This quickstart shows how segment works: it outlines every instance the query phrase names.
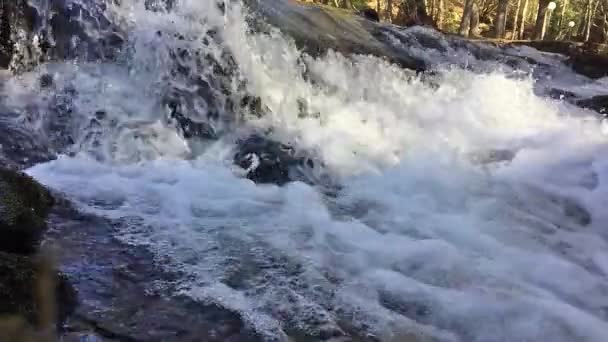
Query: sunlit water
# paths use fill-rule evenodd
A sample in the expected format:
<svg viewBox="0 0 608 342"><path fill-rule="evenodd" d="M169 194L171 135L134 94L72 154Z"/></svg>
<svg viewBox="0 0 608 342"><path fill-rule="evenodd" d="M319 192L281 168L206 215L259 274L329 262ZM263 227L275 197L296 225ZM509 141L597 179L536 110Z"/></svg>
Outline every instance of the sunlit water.
<svg viewBox="0 0 608 342"><path fill-rule="evenodd" d="M57 121L77 138L67 154L27 171L41 182L67 194L82 210L121 222L120 240L150 249L167 269L183 271L179 293L238 311L266 339L284 340L296 330L314 336L339 335L343 332L376 337L384 341L404 341L406 336L418 336L421 341L608 341L608 327L608 149L604 126L597 118L570 105L534 95L532 78L514 77L508 68L496 64L495 71L473 72L456 67L441 69L431 84L411 73L372 57L356 56L349 58L333 53L317 59L302 54L280 33L250 34L244 10L233 3L223 14L212 1L184 0L170 13L144 11L142 3L130 0L109 9L112 18L128 32L131 49L125 63L47 64L21 78L6 81L3 92L12 108L22 108L24 103L48 104L63 93L57 89L76 88L70 117L61 119L41 113L29 119L43 132L51 122ZM339 186L329 194L322 187L296 182L284 186L256 185L231 163L235 139L253 130L270 131L275 139L290 143L321 161L312 172ZM188 141L168 122L161 98L172 88L194 93L193 75L210 83L215 103L192 96L189 117L206 119L211 110L221 117L211 122L222 137L217 141ZM244 93L260 97L267 114L261 118L230 110L230 101L238 102ZM184 76L173 73L175 61L169 52L178 48L203 52L182 62L189 67ZM37 76L48 71L55 74L55 89L38 91ZM227 71L222 77L205 63L208 53ZM101 109L105 116L91 121ZM303 102L308 115L301 116Z"/></svg>

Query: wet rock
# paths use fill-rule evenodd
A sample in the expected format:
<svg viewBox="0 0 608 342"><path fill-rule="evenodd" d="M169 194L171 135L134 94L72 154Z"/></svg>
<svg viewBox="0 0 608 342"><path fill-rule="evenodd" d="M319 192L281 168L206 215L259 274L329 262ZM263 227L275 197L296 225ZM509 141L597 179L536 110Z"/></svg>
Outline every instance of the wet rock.
<svg viewBox="0 0 608 342"><path fill-rule="evenodd" d="M217 140L217 136L212 126L205 122L200 122L193 120L178 112L173 112L169 117L175 121L181 130L183 136L187 139L196 138Z"/></svg>
<svg viewBox="0 0 608 342"><path fill-rule="evenodd" d="M510 162L516 157L517 151L502 149L492 149L488 150L478 151L470 154L470 158L473 163L482 165L489 164L504 162Z"/></svg>
<svg viewBox="0 0 608 342"><path fill-rule="evenodd" d="M51 322L54 317L59 325L73 312L76 305L76 293L64 276L47 267L47 261L37 257L12 254L0 252L0 316L9 315L23 318L34 327L43 328L43 324ZM51 315L49 318L44 315Z"/></svg>
<svg viewBox="0 0 608 342"><path fill-rule="evenodd" d="M315 174L314 169L318 169L323 167L323 163L318 161L311 157L310 151L299 151L290 145L279 142L259 134L254 134L245 139L237 141L237 151L234 156L234 163L246 171L246 177L256 183L263 184L276 184L281 186L289 182L300 181L309 184L314 184L321 187L327 187L326 191L335 190L337 185L323 173L319 174Z"/></svg>
<svg viewBox="0 0 608 342"><path fill-rule="evenodd" d="M592 217L589 211L580 204L574 200L567 198L563 198L563 206L564 214L574 220L578 224L582 226L588 226L592 221Z"/></svg>
<svg viewBox="0 0 608 342"><path fill-rule="evenodd" d="M389 292L381 291L379 294L379 302L383 307L419 322L424 322L428 320L431 313L431 308L429 304L419 299L407 299Z"/></svg>
<svg viewBox="0 0 608 342"><path fill-rule="evenodd" d="M83 333L71 332L73 333L64 334L62 337L62 342L101 342L105 341L102 338L95 334L91 333Z"/></svg>
<svg viewBox="0 0 608 342"><path fill-rule="evenodd" d="M376 56L385 59L406 69L422 72L428 69L425 61L416 56L399 51L389 44L377 37L379 25L373 21L343 10L317 6L276 1L261 1L249 0L245 1L253 11L262 14L252 18L251 27L255 27L256 31L271 31L267 24L272 25L291 37L299 49L314 57L321 56L332 50L347 56L355 54ZM258 19L262 18L267 22L262 22Z"/></svg>
<svg viewBox="0 0 608 342"><path fill-rule="evenodd" d="M599 113L604 115L608 114L608 95L601 95L590 98L577 101L576 100L576 104L581 107L593 110Z"/></svg>
<svg viewBox="0 0 608 342"><path fill-rule="evenodd" d="M608 55L600 55L579 50L578 52L572 53L569 61L568 62L572 67L574 71L578 73L594 79L600 78L608 76Z"/></svg>
<svg viewBox="0 0 608 342"><path fill-rule="evenodd" d="M40 78L40 87L43 88L48 88L52 86L54 82L53 76L50 74L43 74Z"/></svg>
<svg viewBox="0 0 608 342"><path fill-rule="evenodd" d="M124 41L119 28L114 26L107 18L105 14L106 6L103 1L90 1L83 4L76 2L64 0L57 0L50 3L52 11L50 15L44 19L48 22L53 43L50 50L50 58L57 59L82 59L87 60L112 59L117 55Z"/></svg>
<svg viewBox="0 0 608 342"><path fill-rule="evenodd" d="M537 41L515 42L511 44L518 45L527 45L542 51L562 54L568 57L567 64L571 66L574 71L578 73L594 79L608 76L608 51L605 47L596 46L589 44L565 41L548 41Z"/></svg>
<svg viewBox="0 0 608 342"><path fill-rule="evenodd" d="M296 157L295 150L288 145L273 141L259 135L253 135L237 143L238 152L234 155L234 163L247 171L247 178L257 183L273 183L279 185L283 185L291 181L290 173L290 169L300 163L300 159Z"/></svg>
<svg viewBox="0 0 608 342"><path fill-rule="evenodd" d="M108 20L105 12L107 7L105 1L88 1L84 3L65 0L22 0L18 1L3 1L0 7L0 69L9 69L15 73L26 71L40 63L48 60L81 59L88 60L111 59L116 58L121 50L125 40L119 28Z"/></svg>
<svg viewBox="0 0 608 342"><path fill-rule="evenodd" d="M36 252L39 243L46 228L45 220L53 204L54 200L49 191L30 177L24 174L11 170L0 168L0 251L23 254L31 254Z"/></svg>
<svg viewBox="0 0 608 342"><path fill-rule="evenodd" d="M37 10L26 1L3 1L0 5L0 69L8 69L12 67L18 67L24 64L28 64L35 54L34 49L26 44L26 49L17 49L16 44L31 41L33 30L38 24L40 20Z"/></svg>
<svg viewBox="0 0 608 342"><path fill-rule="evenodd" d="M569 100L576 99L577 97L576 93L555 88L551 88L553 89L548 90L547 94L550 98L554 99L563 100Z"/></svg>
<svg viewBox="0 0 608 342"><path fill-rule="evenodd" d="M238 313L211 303L200 303L184 297L174 297L175 292L183 291L180 272L177 268L170 272L151 259L162 263L166 261L155 257L143 247L122 243L114 237L128 226L133 227L143 223L136 218L126 218L113 222L97 217L80 213L68 204L58 203L49 217L51 228L47 236L48 242L56 246L60 254L58 258L64 270L69 273L70 279L81 300L75 312L65 323L65 328L71 335L84 333L93 334L106 341L204 341L215 342L258 341L262 340L245 322Z"/></svg>
<svg viewBox="0 0 608 342"><path fill-rule="evenodd" d="M189 139L193 138L210 139L214 140L217 139L217 135L212 125L206 122L197 121L186 116L183 112L183 107L179 96L174 98L166 100L166 105L169 111L169 122L173 122L181 132L184 138Z"/></svg>
<svg viewBox="0 0 608 342"><path fill-rule="evenodd" d="M0 165L10 168L24 168L32 166L35 164L53 159L53 155L50 151L48 146L45 141L26 129L2 121L4 115L11 115L9 114L3 114L0 109Z"/></svg>
<svg viewBox="0 0 608 342"><path fill-rule="evenodd" d="M177 0L145 0L145 8L148 10L157 12L160 11L170 11L174 8L176 1Z"/></svg>

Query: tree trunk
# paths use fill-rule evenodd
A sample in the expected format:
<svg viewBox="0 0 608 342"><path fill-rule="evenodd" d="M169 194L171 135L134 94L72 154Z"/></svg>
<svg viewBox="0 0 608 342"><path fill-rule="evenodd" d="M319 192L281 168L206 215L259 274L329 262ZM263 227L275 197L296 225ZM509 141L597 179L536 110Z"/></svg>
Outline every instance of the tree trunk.
<svg viewBox="0 0 608 342"><path fill-rule="evenodd" d="M588 19L585 32L584 41L587 42L589 41L591 29L595 15L596 14L599 3L599 1L596 1L594 5L593 0L589 1L590 6Z"/></svg>
<svg viewBox="0 0 608 342"><path fill-rule="evenodd" d="M387 13L386 17L388 22L391 23L392 23L393 8L393 4L392 0L387 0Z"/></svg>
<svg viewBox="0 0 608 342"><path fill-rule="evenodd" d="M608 44L608 9L606 9L604 13L603 22L603 42L604 44Z"/></svg>
<svg viewBox="0 0 608 342"><path fill-rule="evenodd" d="M434 24L432 18L428 15L427 8L427 1L425 0L415 0L416 10L416 22L419 24L430 25Z"/></svg>
<svg viewBox="0 0 608 342"><path fill-rule="evenodd" d="M542 40L544 37L546 27L546 23L547 7L551 0L539 0L539 6L535 25L534 34L534 39L538 40Z"/></svg>
<svg viewBox="0 0 608 342"><path fill-rule="evenodd" d="M524 32L526 23L529 0L524 0L524 4L522 10L521 19L521 23L519 27L519 31L518 38L520 39L524 39Z"/></svg>
<svg viewBox="0 0 608 342"><path fill-rule="evenodd" d="M351 0L341 0L340 7L346 9L352 9L353 7Z"/></svg>
<svg viewBox="0 0 608 342"><path fill-rule="evenodd" d="M563 0L561 6L561 11L560 16L558 22L558 37L561 36L561 35L563 31L563 27L565 14L568 4L568 0Z"/></svg>
<svg viewBox="0 0 608 342"><path fill-rule="evenodd" d="M465 37L468 37L470 28L470 22L472 9L474 2L474 0L465 0L465 3L462 17L459 29L459 34Z"/></svg>
<svg viewBox="0 0 608 342"><path fill-rule="evenodd" d="M444 4L444 0L437 0L437 5L435 19L436 25L438 29L443 29L443 18Z"/></svg>
<svg viewBox="0 0 608 342"><path fill-rule="evenodd" d="M499 0L497 10L495 21L495 29L494 27L495 34L495 38L504 38L505 34L506 22L507 13L509 4L509 0Z"/></svg>
<svg viewBox="0 0 608 342"><path fill-rule="evenodd" d="M582 23L579 27L578 36L583 38L583 40L587 30L587 27L591 19L590 18L591 9L592 5L592 0L587 0L585 3L585 9Z"/></svg>
<svg viewBox="0 0 608 342"><path fill-rule="evenodd" d="M513 28L511 36L512 41L513 40L517 39L518 27L519 14L521 7L521 0L518 0L517 3L516 9L514 15Z"/></svg>
<svg viewBox="0 0 608 342"><path fill-rule="evenodd" d="M469 24L470 22L469 35L470 36L475 37L480 35L479 28L480 19L480 15L479 6L475 3L474 3L471 10L470 19Z"/></svg>

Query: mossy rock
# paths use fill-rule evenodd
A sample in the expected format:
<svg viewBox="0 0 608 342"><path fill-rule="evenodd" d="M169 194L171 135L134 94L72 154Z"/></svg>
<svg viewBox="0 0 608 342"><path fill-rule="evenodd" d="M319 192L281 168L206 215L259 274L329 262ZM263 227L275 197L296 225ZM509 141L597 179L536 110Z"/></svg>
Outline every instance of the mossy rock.
<svg viewBox="0 0 608 342"><path fill-rule="evenodd" d="M0 168L0 251L21 254L30 254L35 253L46 227L45 221L55 201L49 191L29 176L16 171Z"/></svg>
<svg viewBox="0 0 608 342"><path fill-rule="evenodd" d="M76 293L65 277L51 268L48 260L35 256L25 256L0 252L0 322L10 318L18 318L23 319L35 329L40 329L52 323L61 323L73 312L76 305Z"/></svg>

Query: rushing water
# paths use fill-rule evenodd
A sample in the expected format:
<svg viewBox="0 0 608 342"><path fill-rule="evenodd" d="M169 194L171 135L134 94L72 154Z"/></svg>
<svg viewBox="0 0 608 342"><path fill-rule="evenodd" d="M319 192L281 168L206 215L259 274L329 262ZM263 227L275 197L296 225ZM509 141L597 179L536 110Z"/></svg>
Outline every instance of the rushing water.
<svg viewBox="0 0 608 342"><path fill-rule="evenodd" d="M113 61L50 63L5 82L2 92L6 107L21 115L20 120L37 129L42 139L63 152L56 160L35 166L27 171L48 186L63 192L84 211L121 222L119 239L149 249L167 269L182 271L178 293L235 310L266 339L287 340L287 336L304 335L320 338L353 334L364 340L405 341L416 336L421 341L608 341L608 187L608 150L602 121L571 105L535 95L539 83L579 84L581 78L566 70L558 58L522 48L511 53L555 64L552 78L537 83L530 77L513 72L513 66L480 60L445 46L443 55L413 45L437 70L430 80L372 56L344 56L331 52L317 59L301 53L289 39L276 31L257 33L251 29L246 9L231 1L222 12L213 1L180 0L170 12L145 10L143 1L131 0L108 6L105 14L124 32L129 48ZM293 182L283 186L254 184L232 162L237 140L253 132L270 132L272 138L290 144L316 161L306 172L308 182ZM175 105L192 120L207 123L219 138L189 137L168 116ZM398 48L408 48L399 41L412 30L390 34ZM260 98L260 110L238 106L252 98ZM40 89L39 76L53 74L53 85ZM586 87L596 92L608 90L600 80Z"/></svg>

